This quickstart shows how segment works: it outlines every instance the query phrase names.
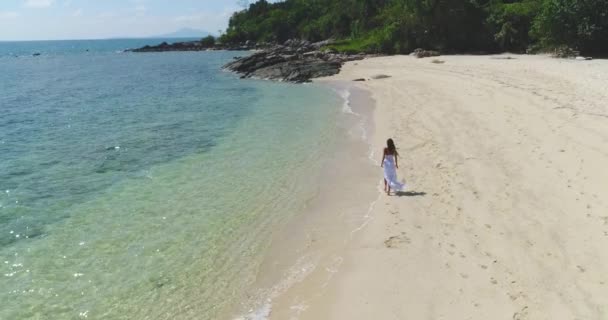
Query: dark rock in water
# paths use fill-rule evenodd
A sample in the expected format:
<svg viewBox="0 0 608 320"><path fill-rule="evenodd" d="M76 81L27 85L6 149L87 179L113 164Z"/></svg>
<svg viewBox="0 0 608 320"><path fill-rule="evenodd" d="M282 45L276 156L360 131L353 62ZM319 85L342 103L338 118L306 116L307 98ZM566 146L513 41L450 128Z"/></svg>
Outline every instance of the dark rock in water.
<svg viewBox="0 0 608 320"><path fill-rule="evenodd" d="M367 80L363 78L357 78L359 79L355 79L352 81L359 82L364 82Z"/></svg>
<svg viewBox="0 0 608 320"><path fill-rule="evenodd" d="M431 57L435 56L439 56L441 54L437 51L429 50L425 50L421 48L418 48L414 50L410 55L419 58Z"/></svg>
<svg viewBox="0 0 608 320"><path fill-rule="evenodd" d="M200 41L180 42L169 44L165 42L155 46L146 46L136 49L126 50L132 52L151 52L184 51L227 50L262 50L246 57L234 57L233 61L225 65L225 69L241 74L243 78L257 78L300 83L309 81L314 78L334 75L338 73L345 61L360 60L364 58L365 54L352 55L342 54L322 49L334 41L329 40L313 43L305 40L291 39L280 45L272 45L268 43L257 43L250 41L234 44L217 44L211 47L203 45Z"/></svg>
<svg viewBox="0 0 608 320"><path fill-rule="evenodd" d="M258 49L267 47L269 44L261 43L256 43L249 41L242 43L226 45L220 44L209 45L199 41L188 41L186 42L181 42L171 43L163 42L160 44L152 46L148 45L140 48L125 50L128 52L135 52L139 53L144 52L160 52L183 51L198 51L219 50L242 51Z"/></svg>
<svg viewBox="0 0 608 320"><path fill-rule="evenodd" d="M35 57L37 56L41 56L41 53L35 53L31 55Z"/></svg>
<svg viewBox="0 0 608 320"><path fill-rule="evenodd" d="M272 80L293 82L297 83L308 82L314 78L329 76L337 74L345 62L355 60L362 60L366 55L354 55L338 54L320 50L325 45L330 41L311 43L305 40L301 40L293 39L286 42L282 45L276 45L264 50L243 58L238 59L225 65L225 69L241 74L243 78L256 78Z"/></svg>

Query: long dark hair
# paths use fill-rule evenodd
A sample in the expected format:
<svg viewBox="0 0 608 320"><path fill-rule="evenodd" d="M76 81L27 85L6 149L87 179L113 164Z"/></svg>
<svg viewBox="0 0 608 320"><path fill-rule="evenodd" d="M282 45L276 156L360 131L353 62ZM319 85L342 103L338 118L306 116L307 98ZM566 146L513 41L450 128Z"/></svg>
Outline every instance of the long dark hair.
<svg viewBox="0 0 608 320"><path fill-rule="evenodd" d="M393 140L389 138L387 141L387 148L388 154L398 155L398 153L397 151Z"/></svg>

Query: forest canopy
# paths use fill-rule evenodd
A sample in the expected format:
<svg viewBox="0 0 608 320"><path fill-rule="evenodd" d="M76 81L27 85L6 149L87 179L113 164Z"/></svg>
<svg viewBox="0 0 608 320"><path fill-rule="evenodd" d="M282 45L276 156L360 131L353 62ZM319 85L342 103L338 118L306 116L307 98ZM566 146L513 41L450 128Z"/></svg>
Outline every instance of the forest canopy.
<svg viewBox="0 0 608 320"><path fill-rule="evenodd" d="M233 14L225 34L219 39L224 43L238 43L248 41L279 43L295 38L317 41L333 38L339 41L333 47L341 51L395 53L408 53L417 48L434 49L446 52L524 52L528 50L546 50L563 47L568 47L586 54L608 54L608 0L287 0L275 3L259 0L243 10Z"/></svg>

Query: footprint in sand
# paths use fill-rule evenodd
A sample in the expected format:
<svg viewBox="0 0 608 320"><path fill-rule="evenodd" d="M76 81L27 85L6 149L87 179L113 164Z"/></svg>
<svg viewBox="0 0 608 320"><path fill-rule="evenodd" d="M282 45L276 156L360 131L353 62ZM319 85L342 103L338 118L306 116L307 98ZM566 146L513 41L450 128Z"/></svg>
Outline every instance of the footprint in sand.
<svg viewBox="0 0 608 320"><path fill-rule="evenodd" d="M515 312L513 315L512 319L515 320L522 320L527 319L528 314L527 309L528 311L528 306L524 306L519 312Z"/></svg>
<svg viewBox="0 0 608 320"><path fill-rule="evenodd" d="M582 273L583 273L587 270L585 268L579 265L577 265L578 270Z"/></svg>
<svg viewBox="0 0 608 320"><path fill-rule="evenodd" d="M384 243L387 248L398 248L400 244L406 243L407 244L411 243L411 239L407 237L405 233L404 232L399 236L392 236L385 240Z"/></svg>
<svg viewBox="0 0 608 320"><path fill-rule="evenodd" d="M526 298L526 296L523 292L519 291L521 292L515 293L516 294L510 293L508 294L510 299L513 301L514 301L520 298Z"/></svg>

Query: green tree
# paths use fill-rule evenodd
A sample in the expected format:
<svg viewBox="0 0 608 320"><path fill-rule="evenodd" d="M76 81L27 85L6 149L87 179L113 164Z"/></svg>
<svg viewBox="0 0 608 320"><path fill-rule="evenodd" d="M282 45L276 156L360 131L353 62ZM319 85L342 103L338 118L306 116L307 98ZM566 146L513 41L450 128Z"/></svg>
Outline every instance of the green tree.
<svg viewBox="0 0 608 320"><path fill-rule="evenodd" d="M535 22L533 30L533 34L537 37L544 46L551 47L555 47L563 45L569 46L584 53L599 54L604 54L608 53L608 1L604 0L544 0L542 9Z"/></svg>
<svg viewBox="0 0 608 320"><path fill-rule="evenodd" d="M210 35L208 36L203 38L200 42L203 47L212 47L215 45L216 41L215 37L214 37Z"/></svg>
<svg viewBox="0 0 608 320"><path fill-rule="evenodd" d="M588 52L608 53L608 0L288 0L271 3L265 0L259 0L231 16L228 28L220 40L225 43L239 43L247 40L281 42L291 38L299 38L316 41L332 38L341 40L332 48L343 51L360 51L394 53L406 53L418 47L441 50L445 52L490 51L523 51L532 45L547 47L566 45Z"/></svg>
<svg viewBox="0 0 608 320"><path fill-rule="evenodd" d="M541 8L541 0L527 0L512 2L505 2L501 0L497 1L495 0L488 6L489 16L487 21L494 33L494 38L501 51L502 50L517 52L524 52L532 42L529 32L535 18L538 14Z"/></svg>

